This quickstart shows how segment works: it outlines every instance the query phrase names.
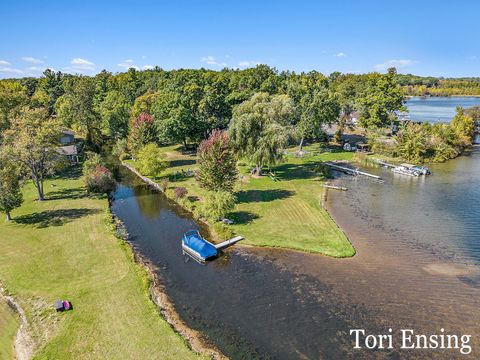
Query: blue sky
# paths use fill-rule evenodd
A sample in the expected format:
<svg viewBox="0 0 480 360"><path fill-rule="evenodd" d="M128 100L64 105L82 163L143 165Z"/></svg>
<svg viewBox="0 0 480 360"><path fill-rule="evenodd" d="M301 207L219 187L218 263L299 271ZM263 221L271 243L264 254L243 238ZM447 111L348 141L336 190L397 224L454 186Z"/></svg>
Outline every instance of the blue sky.
<svg viewBox="0 0 480 360"><path fill-rule="evenodd" d="M225 66L244 68L263 62L280 70L310 71L315 70L328 74L334 71L351 72L383 71L390 66L396 66L399 72L439 76L480 76L480 27L477 19L480 12L480 1L340 1L225 1L41 1L23 1L19 0L0 3L0 77L38 76L46 67L73 73L94 74L103 69L115 72L123 71L129 67L146 68L157 65L165 69L180 68L204 68L220 69Z"/></svg>

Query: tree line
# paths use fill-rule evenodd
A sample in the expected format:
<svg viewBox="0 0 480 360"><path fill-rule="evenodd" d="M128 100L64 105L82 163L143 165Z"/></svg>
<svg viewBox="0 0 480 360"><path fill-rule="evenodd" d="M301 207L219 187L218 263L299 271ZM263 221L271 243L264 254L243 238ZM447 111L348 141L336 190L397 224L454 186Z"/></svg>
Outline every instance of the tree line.
<svg viewBox="0 0 480 360"><path fill-rule="evenodd" d="M398 74L398 82L403 88L406 95L411 96L445 96L464 95L480 96L480 78L470 77L458 78L424 77L408 74Z"/></svg>

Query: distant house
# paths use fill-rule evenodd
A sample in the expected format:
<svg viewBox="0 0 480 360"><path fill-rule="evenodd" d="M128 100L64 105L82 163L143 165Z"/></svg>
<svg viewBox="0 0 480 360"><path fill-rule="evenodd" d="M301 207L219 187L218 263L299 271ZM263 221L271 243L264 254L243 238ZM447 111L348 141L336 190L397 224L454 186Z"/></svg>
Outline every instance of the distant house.
<svg viewBox="0 0 480 360"><path fill-rule="evenodd" d="M59 141L62 145L62 146L69 145L73 144L75 141L75 134L73 131L67 130L63 130L61 133Z"/></svg>
<svg viewBox="0 0 480 360"><path fill-rule="evenodd" d="M75 143L75 132L68 130L63 130L60 135L59 142L61 146L56 149L57 153L64 156L72 163L79 163L79 154L77 146Z"/></svg>
<svg viewBox="0 0 480 360"><path fill-rule="evenodd" d="M69 145L58 147L56 151L61 155L65 156L70 162L75 164L79 162L79 155L77 147L74 143L73 145Z"/></svg>

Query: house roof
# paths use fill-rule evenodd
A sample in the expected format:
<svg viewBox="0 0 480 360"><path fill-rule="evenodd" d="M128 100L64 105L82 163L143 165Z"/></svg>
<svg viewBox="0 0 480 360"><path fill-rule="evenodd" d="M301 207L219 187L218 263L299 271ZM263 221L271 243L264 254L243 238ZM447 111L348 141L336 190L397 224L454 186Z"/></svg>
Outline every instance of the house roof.
<svg viewBox="0 0 480 360"><path fill-rule="evenodd" d="M61 132L62 134L74 136L75 134L73 131L69 130L62 130Z"/></svg>
<svg viewBox="0 0 480 360"><path fill-rule="evenodd" d="M70 156L74 155L78 155L78 151L76 145L70 145L66 146L58 147L57 150L58 153L63 155Z"/></svg>

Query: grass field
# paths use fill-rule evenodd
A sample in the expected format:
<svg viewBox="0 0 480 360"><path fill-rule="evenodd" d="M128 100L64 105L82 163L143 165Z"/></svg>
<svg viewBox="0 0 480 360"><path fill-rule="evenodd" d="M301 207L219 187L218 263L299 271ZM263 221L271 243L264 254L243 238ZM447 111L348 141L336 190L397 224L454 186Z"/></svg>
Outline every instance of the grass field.
<svg viewBox="0 0 480 360"><path fill-rule="evenodd" d="M130 249L111 234L105 224L107 200L87 197L80 181L76 175L47 181L45 185L47 201L41 202L34 201L35 193L32 184L24 186L24 205L12 213L14 220L9 223L0 220L0 277L8 292L16 298L24 309L31 325L31 331L39 348L34 358L46 359L188 359L197 357L161 317L158 310L148 297L148 281L143 269L132 261ZM58 314L52 309L55 299L69 299L73 304L73 311ZM13 325L12 320L6 319L0 306L0 326L6 320L9 335L2 331L0 346L10 341Z"/></svg>
<svg viewBox="0 0 480 360"><path fill-rule="evenodd" d="M0 359L13 359L13 343L16 332L19 325L19 320L13 312L6 303L0 300Z"/></svg>
<svg viewBox="0 0 480 360"><path fill-rule="evenodd" d="M246 164L240 167L242 175L236 193L238 201L234 213L227 215L236 222L231 228L237 233L246 237L244 243L260 246L280 247L324 254L335 257L351 257L356 252L346 237L322 206L322 200L325 189L321 186L323 182L318 177L313 168L322 161L337 160L352 160L352 153L340 151L336 152L323 151L318 143L305 148L308 153L300 159L293 155L295 149L290 149L284 163L271 169L275 174L275 180L268 176L254 178L250 176ZM182 154L180 146L172 146L163 148L171 166L153 179L157 180L168 175L171 180L169 192L175 187L182 186L188 189L191 200L187 207L195 206L195 196L201 200L204 195L204 190L200 188L193 178L183 176L181 170L194 169L196 160L194 154ZM135 167L135 162L130 160L127 162Z"/></svg>

